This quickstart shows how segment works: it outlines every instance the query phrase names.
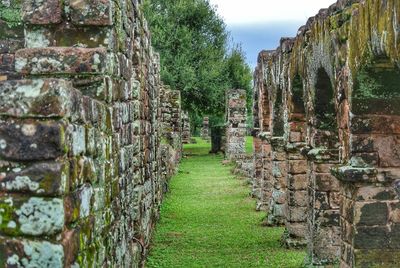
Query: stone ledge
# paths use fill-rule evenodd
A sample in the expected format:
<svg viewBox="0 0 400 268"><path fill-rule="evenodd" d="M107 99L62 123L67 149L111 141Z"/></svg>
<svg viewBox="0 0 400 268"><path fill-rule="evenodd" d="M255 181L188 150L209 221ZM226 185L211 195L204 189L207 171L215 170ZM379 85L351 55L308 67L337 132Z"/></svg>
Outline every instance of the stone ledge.
<svg viewBox="0 0 400 268"><path fill-rule="evenodd" d="M342 166L342 167L331 168L331 174L333 175L339 180L343 182L354 182L352 183L361 182L367 182L372 183L377 182L377 176L378 172L376 168L364 167L363 167Z"/></svg>
<svg viewBox="0 0 400 268"><path fill-rule="evenodd" d="M38 75L43 74L77 74L81 73L96 74L104 74L107 70L107 53L105 48L80 48L58 47L49 47L47 48L30 48L18 50L16 53L16 64L15 62L16 71L25 75L30 74Z"/></svg>
<svg viewBox="0 0 400 268"><path fill-rule="evenodd" d="M36 80L15 80L0 82L0 105L0 115L23 118L46 118L55 117L59 118L72 116L72 114L78 114L81 110L79 103L79 99L81 99L81 93L73 89L71 83L65 80L57 79L38 79Z"/></svg>

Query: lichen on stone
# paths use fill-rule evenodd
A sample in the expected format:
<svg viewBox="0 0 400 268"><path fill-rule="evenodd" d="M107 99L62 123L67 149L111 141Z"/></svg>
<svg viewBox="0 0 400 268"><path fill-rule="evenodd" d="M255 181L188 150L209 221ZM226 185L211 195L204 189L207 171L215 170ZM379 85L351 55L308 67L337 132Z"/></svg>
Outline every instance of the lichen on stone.
<svg viewBox="0 0 400 268"><path fill-rule="evenodd" d="M18 217L18 222L20 226L20 231L25 234L32 235L51 235L61 231L64 225L64 210L63 203L61 199L47 199L35 197L32 197L25 203L15 212Z"/></svg>

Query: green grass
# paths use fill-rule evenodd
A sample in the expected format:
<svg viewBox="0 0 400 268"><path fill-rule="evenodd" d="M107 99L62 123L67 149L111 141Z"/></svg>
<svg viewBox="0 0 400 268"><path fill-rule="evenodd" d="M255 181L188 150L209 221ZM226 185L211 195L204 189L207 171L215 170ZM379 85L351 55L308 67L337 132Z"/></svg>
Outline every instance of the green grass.
<svg viewBox="0 0 400 268"><path fill-rule="evenodd" d="M287 250L281 247L279 240L283 232L282 228L261 227L261 221L265 214L254 212L255 202L249 197L248 188L243 181L236 178L230 173L231 166L222 166L222 156L208 155L210 145L198 138L198 143L185 145L185 153L190 155L182 161L179 173L170 181L170 191L162 207L161 214L161 219L157 226L150 253L146 267L166 267L170 268L181 267L268 267L301 267L305 254L301 251Z"/></svg>
<svg viewBox="0 0 400 268"><path fill-rule="evenodd" d="M246 149L246 153L248 154L252 154L253 152L253 137L251 136L247 136L246 139L245 147Z"/></svg>

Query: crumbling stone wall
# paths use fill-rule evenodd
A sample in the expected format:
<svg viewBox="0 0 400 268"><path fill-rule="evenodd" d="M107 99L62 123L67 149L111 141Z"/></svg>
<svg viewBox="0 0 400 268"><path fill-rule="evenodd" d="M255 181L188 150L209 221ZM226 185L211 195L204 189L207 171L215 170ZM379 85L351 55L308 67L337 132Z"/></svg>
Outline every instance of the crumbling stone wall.
<svg viewBox="0 0 400 268"><path fill-rule="evenodd" d="M226 114L227 119L226 132L226 150L225 152L227 159L232 160L242 157L246 152L245 144L246 132L246 121L247 117L246 100L246 92L243 90L235 89L231 89L226 92L227 109Z"/></svg>
<svg viewBox="0 0 400 268"><path fill-rule="evenodd" d="M0 263L9 267L86 267L91 266L136 267L144 260L164 191L165 177L160 174L165 165L161 161L161 125L159 59L151 47L150 34L140 8L141 1L118 0L66 1L57 0L39 1L32 0L12 1L1 0L0 6L0 132Z"/></svg>
<svg viewBox="0 0 400 268"><path fill-rule="evenodd" d="M171 157L169 161L173 162L175 166L179 163L182 153L182 120L181 99L181 95L179 90L172 90L168 87L164 86L162 90L161 98L162 130L163 144L166 145L171 146L175 154L170 156Z"/></svg>
<svg viewBox="0 0 400 268"><path fill-rule="evenodd" d="M258 136L266 149L271 149L270 159L263 154L262 170L272 174L262 174L258 180L275 182L263 185L265 196L270 193L270 217L275 217L275 207L277 203L277 189L283 191L278 196L286 197L284 219L287 231L285 237L288 246L301 245L306 237L310 264L317 265L331 264L340 261L342 267L358 267L371 266L394 267L400 265L399 256L400 252L398 222L400 212L397 208L399 203L398 191L400 178L399 131L400 125L398 103L400 78L399 49L400 2L392 0L340 0L327 9L323 9L300 28L296 37L282 39L279 48L273 52L264 51L260 53L255 76L255 113L259 120L255 120L255 128L260 129ZM280 159L286 163L287 174L281 174L286 177L287 189L274 173ZM286 155L280 154L283 146ZM286 169L280 165L279 171ZM255 159L259 159L256 150Z"/></svg>
<svg viewBox="0 0 400 268"><path fill-rule="evenodd" d="M191 133L190 120L188 112L184 111L182 114L182 142L183 144L187 144L191 143Z"/></svg>
<svg viewBox="0 0 400 268"><path fill-rule="evenodd" d="M204 117L203 120L203 127L202 125L201 135L202 139L206 140L210 140L210 132L209 117Z"/></svg>

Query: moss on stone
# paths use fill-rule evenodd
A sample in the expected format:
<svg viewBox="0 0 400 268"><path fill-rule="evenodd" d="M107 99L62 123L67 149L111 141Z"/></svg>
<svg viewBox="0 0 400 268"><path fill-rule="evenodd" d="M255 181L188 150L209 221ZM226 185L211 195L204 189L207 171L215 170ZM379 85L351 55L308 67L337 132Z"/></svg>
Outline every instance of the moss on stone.
<svg viewBox="0 0 400 268"><path fill-rule="evenodd" d="M6 22L9 27L14 27L22 24L21 7L21 0L13 0L8 3L0 2L0 20Z"/></svg>

